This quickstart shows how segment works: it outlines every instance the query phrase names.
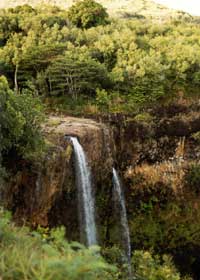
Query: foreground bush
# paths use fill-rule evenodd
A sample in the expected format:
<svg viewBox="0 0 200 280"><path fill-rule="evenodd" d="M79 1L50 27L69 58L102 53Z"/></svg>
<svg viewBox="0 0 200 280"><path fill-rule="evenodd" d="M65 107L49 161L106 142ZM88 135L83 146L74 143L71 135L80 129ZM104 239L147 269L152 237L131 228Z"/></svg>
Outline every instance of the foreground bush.
<svg viewBox="0 0 200 280"><path fill-rule="evenodd" d="M170 257L164 255L162 261L158 256L154 257L148 252L140 251L135 251L133 257L133 266L136 273L135 278L137 280L180 280L187 279L189 280L191 278L184 278L180 276L173 264Z"/></svg>
<svg viewBox="0 0 200 280"><path fill-rule="evenodd" d="M83 246L77 243L73 243L69 244L64 238L65 233L63 228L54 230L52 230L48 239L45 238L40 234L36 232L30 232L26 227L19 228L14 226L10 221L9 214L1 211L0 216L0 276L5 280L21 280L25 279L44 280L79 280L114 279L111 275L114 269L113 267L105 263L102 257L100 256L96 247L87 249Z"/></svg>
<svg viewBox="0 0 200 280"><path fill-rule="evenodd" d="M130 276L127 276L127 266L121 263L122 252L116 248L111 249L106 251L105 255L110 263L115 263L120 267L120 271L116 269L113 265L107 264L100 255L98 247L85 248L84 246L76 242L68 243L65 239L65 233L64 228L56 229L51 230L48 236L44 231L36 232L31 232L27 227L16 227L10 220L10 214L0 209L0 276L5 280L55 280L118 280L116 279L130 280ZM138 280L183 280L171 261L170 257L164 256L162 259L157 256L153 257L149 252L143 251L135 251L132 258L132 263L133 279Z"/></svg>

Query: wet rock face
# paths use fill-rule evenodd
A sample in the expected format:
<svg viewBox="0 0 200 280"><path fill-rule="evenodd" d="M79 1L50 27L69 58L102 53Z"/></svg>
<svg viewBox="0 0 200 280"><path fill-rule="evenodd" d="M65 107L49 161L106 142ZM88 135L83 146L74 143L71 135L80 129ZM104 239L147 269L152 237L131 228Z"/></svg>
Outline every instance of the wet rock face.
<svg viewBox="0 0 200 280"><path fill-rule="evenodd" d="M48 220L47 215L49 210L57 197L61 194L65 177L69 172L70 164L70 160L65 156L64 151L61 147L51 147L41 162L37 163L33 165L27 162L24 162L19 171L15 174L13 174L12 178L8 183L8 185L4 194L4 200L8 208L12 210L14 217L20 223L28 220L33 227L39 224L43 226L48 226Z"/></svg>

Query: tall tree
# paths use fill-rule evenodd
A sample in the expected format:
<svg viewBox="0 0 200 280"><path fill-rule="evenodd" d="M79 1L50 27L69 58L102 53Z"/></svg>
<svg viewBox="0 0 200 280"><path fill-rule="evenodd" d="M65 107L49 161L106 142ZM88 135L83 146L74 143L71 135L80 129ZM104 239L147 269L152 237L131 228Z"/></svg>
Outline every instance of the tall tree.
<svg viewBox="0 0 200 280"><path fill-rule="evenodd" d="M47 76L49 81L50 87L50 94L55 95L63 95L68 94L72 96L72 97L76 99L79 93L94 94L97 87L102 88L110 86L110 81L108 73L105 67L101 64L90 58L85 59L85 58L70 57L69 55L64 56L59 58L52 63L47 70Z"/></svg>

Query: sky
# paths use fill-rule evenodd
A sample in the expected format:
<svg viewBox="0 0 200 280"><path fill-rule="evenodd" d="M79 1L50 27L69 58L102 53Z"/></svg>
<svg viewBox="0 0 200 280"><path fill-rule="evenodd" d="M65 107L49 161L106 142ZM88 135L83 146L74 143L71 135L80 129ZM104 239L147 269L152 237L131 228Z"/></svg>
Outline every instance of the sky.
<svg viewBox="0 0 200 280"><path fill-rule="evenodd" d="M188 12L193 15L199 15L200 17L200 0L153 0L156 2L162 4L171 8L173 8L181 10Z"/></svg>

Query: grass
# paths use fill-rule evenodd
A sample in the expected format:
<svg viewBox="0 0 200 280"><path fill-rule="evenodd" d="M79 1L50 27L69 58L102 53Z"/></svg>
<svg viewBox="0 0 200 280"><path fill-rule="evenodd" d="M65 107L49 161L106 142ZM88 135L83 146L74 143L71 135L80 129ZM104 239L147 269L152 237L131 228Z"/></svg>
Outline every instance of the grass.
<svg viewBox="0 0 200 280"><path fill-rule="evenodd" d="M149 184L155 185L160 182L164 183L166 185L170 185L173 190L176 194L183 186L183 180L185 175L184 168L184 164L182 163L179 164L174 161L164 161L164 162L153 165L144 164L140 166L137 166L134 170L130 169L128 170L126 174L127 178L131 178L139 174L141 174L146 182Z"/></svg>

